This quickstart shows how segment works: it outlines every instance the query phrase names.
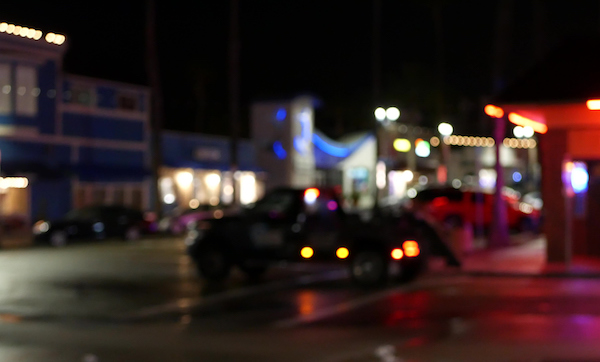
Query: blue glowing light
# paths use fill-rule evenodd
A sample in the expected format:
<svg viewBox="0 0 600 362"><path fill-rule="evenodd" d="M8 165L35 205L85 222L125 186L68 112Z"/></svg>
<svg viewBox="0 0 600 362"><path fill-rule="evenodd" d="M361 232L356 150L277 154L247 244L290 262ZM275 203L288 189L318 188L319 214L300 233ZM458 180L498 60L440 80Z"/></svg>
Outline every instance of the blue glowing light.
<svg viewBox="0 0 600 362"><path fill-rule="evenodd" d="M522 176L520 172L516 171L512 174L512 178L514 182L520 182L522 180Z"/></svg>
<svg viewBox="0 0 600 362"><path fill-rule="evenodd" d="M273 150L275 154L278 158L282 160L286 158L287 157L287 153L283 147L280 141L275 141L273 144Z"/></svg>
<svg viewBox="0 0 600 362"><path fill-rule="evenodd" d="M351 153L351 149L347 147L340 147L329 144L315 133L314 132L312 138L314 145L324 152L330 155L338 157L346 157Z"/></svg>
<svg viewBox="0 0 600 362"><path fill-rule="evenodd" d="M587 190L588 186L589 176L586 166L581 162L575 162L574 167L571 173L571 185L575 193L581 193Z"/></svg>
<svg viewBox="0 0 600 362"><path fill-rule="evenodd" d="M301 127L301 131L299 136L295 136L293 140L293 144L298 153L304 155L309 150L310 142L310 127L312 123L310 116L310 111L304 109L297 115L297 119Z"/></svg>
<svg viewBox="0 0 600 362"><path fill-rule="evenodd" d="M287 113L285 109L283 108L279 108L276 114L276 119L279 121L283 121L287 117Z"/></svg>

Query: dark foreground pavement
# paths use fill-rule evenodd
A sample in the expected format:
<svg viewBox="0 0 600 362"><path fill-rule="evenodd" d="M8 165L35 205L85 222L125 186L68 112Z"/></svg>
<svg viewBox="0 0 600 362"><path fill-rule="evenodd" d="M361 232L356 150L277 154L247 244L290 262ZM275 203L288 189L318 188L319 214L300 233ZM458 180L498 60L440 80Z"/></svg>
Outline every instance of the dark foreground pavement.
<svg viewBox="0 0 600 362"><path fill-rule="evenodd" d="M474 251L465 256L462 270L447 268L436 261L428 274L408 285L391 285L373 290L363 290L352 286L343 268L327 266L282 265L273 269L260 281L250 281L237 274L224 285L210 285L199 281L179 239L145 240L133 243L112 242L68 247L63 249L39 248L0 251L0 361L101 361L325 361L330 362L399 361L600 361L600 276L600 263L576 261L570 269L553 269L545 263L543 238L532 238L509 248Z"/></svg>

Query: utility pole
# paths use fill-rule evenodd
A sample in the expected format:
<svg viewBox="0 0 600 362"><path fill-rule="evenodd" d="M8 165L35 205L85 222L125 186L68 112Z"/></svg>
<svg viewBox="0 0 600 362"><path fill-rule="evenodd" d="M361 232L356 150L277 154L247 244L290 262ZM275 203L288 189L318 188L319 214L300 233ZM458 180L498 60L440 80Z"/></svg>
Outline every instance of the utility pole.
<svg viewBox="0 0 600 362"><path fill-rule="evenodd" d="M500 247L509 245L509 237L506 204L502 194L502 189L504 185L503 178L503 171L500 156L500 149L502 146L506 130L506 120L504 117L494 118L494 137L496 144L496 188L494 196L494 210L491 229L490 245L494 247ZM493 53L493 67L492 72L493 90L496 94L502 89L505 83L506 74L505 74L508 55L510 48L510 36L513 2L512 0L501 0L498 4L498 13L496 23L496 35Z"/></svg>
<svg viewBox="0 0 600 362"><path fill-rule="evenodd" d="M230 129L230 169L233 180L233 203L236 204L237 200L236 195L237 191L235 175L238 169L238 147L240 128L239 116L240 68L239 60L240 54L239 25L239 0L231 0L230 19L229 54L229 87Z"/></svg>
<svg viewBox="0 0 600 362"><path fill-rule="evenodd" d="M379 105L381 93L381 44L381 0L373 0L373 28L372 51L372 85L373 109Z"/></svg>
<svg viewBox="0 0 600 362"><path fill-rule="evenodd" d="M152 179L153 209L158 219L162 216L161 197L159 188L160 168L162 164L161 141L163 122L163 103L160 82L160 77L156 39L156 0L147 0L146 25L146 67L147 75L151 91L151 99L150 104L151 110L150 121L151 125L150 146L151 157Z"/></svg>
<svg viewBox="0 0 600 362"><path fill-rule="evenodd" d="M381 49L380 51L381 37L381 0L373 0L373 14L372 65L372 85L373 109L379 105L381 94ZM375 158L373 168L371 171L372 175L372 182L370 183L374 188L373 192L374 198L373 211L377 214L379 206L379 190L376 183L377 164L379 160L381 139L378 120L373 122L373 129L376 142L375 149Z"/></svg>

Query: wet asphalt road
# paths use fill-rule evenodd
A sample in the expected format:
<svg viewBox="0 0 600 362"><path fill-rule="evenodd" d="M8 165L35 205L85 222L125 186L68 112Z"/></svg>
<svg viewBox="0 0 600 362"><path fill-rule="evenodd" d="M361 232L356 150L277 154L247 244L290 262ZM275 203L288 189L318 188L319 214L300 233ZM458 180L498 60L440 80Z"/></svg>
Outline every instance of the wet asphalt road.
<svg viewBox="0 0 600 362"><path fill-rule="evenodd" d="M474 276L438 267L412 284L387 286L376 290L363 290L352 286L343 267L327 265L283 265L272 268L261 281L248 280L236 272L225 285L209 285L198 279L179 238L164 238L125 243L117 241L69 246L61 249L39 248L0 251L0 361L340 361L600 361L600 280L590 279Z"/></svg>

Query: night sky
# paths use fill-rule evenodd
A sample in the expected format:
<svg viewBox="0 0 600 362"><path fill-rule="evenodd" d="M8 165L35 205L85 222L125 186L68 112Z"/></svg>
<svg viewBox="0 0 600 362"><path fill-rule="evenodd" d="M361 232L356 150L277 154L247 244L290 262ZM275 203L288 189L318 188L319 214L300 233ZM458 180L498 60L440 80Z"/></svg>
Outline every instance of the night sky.
<svg viewBox="0 0 600 362"><path fill-rule="evenodd" d="M256 100L283 99L300 94L312 94L321 101L316 116L316 127L335 137L350 132L367 128L373 120L372 111L375 105L398 105L410 119L405 120L430 127L443 119L453 122L460 133L476 132L481 102L492 93L493 46L499 1L460 0L382 1L381 32L381 93L378 100L373 99L372 85L373 33L373 1L310 0L298 1L241 0L240 32L241 42L241 91L243 135L247 135L249 103ZM229 1L158 1L157 28L162 88L165 98L165 128L222 134L228 133L228 57ZM147 85L145 54L145 1L4 2L0 21L66 34L69 44L63 68L69 73ZM532 66L540 50L547 51L572 34L597 34L600 30L600 1L551 1L521 0L513 2L506 47L503 52L506 62L502 70L502 80L506 83ZM438 86L439 66L433 10L438 2L442 4L441 21L443 40L443 88ZM436 104L438 89L443 89L443 109ZM536 5L542 20L541 26L534 26Z"/></svg>

